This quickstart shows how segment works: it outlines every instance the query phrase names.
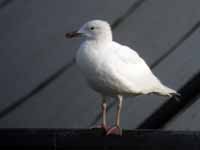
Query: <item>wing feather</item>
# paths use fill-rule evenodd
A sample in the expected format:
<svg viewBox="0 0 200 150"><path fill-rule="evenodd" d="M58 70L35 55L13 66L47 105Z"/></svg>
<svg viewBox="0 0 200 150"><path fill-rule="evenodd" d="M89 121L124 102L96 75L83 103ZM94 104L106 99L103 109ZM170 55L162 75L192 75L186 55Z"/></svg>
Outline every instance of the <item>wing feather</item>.
<svg viewBox="0 0 200 150"><path fill-rule="evenodd" d="M149 67L143 59L139 56L137 52L126 46L120 45L116 43L115 42L114 50L116 54L114 59L117 59L113 62L115 62L115 64L110 64L115 66L111 68L115 69L113 71L114 73L121 82L122 80L122 84L126 84L126 86L130 87L131 90L136 93L143 93L145 94L153 92L162 87L162 86L161 82L157 78L152 72Z"/></svg>

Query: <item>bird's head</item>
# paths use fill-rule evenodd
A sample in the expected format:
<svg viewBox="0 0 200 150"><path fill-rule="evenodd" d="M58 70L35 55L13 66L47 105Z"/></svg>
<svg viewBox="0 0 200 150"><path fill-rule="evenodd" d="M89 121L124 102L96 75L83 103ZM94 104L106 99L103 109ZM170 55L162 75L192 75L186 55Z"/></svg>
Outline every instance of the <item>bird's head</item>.
<svg viewBox="0 0 200 150"><path fill-rule="evenodd" d="M112 33L111 28L108 22L100 20L93 20L91 21L90 21L86 23L78 30L73 32L67 33L65 34L66 38L80 37L81 36L86 37L86 39L92 39L97 40L102 39L100 40L104 39L108 40L112 40Z"/></svg>

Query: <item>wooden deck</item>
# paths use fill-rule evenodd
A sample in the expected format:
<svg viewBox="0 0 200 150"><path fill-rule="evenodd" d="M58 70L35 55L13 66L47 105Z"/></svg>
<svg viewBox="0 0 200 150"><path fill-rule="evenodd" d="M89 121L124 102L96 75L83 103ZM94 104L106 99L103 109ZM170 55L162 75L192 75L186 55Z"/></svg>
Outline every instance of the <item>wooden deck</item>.
<svg viewBox="0 0 200 150"><path fill-rule="evenodd" d="M87 87L82 76L74 64L67 65L73 58L81 40L68 40L64 39L64 33L78 28L85 22L92 19L103 19L109 21L113 26L114 39L119 42L130 46L136 50L147 62L151 67L156 75L167 85L177 90L187 87L182 95L190 95L189 99L182 101L184 107L177 107L174 114L166 121L162 123L160 128L174 130L184 129L195 130L200 129L199 96L200 91L198 87L194 95L188 92L193 89L195 85L188 85L195 78L199 80L198 74L200 70L200 22L200 1L196 0L128 0L124 1L106 0L99 1L87 0L62 0L56 1L52 0L40 1L23 0L19 1L11 0L0 0L0 18L1 22L0 35L0 76L0 128L88 128L98 123L99 119L100 101L98 95ZM124 103L122 114L122 127L126 129L133 129L141 127L141 124L146 124L145 128L151 128L148 125L148 119L154 114L159 118L159 113L154 113L167 103L167 99L157 96L140 96L135 98L128 98ZM111 101L108 117L110 124L114 117L114 102ZM167 109L164 113L165 115L171 110Z"/></svg>

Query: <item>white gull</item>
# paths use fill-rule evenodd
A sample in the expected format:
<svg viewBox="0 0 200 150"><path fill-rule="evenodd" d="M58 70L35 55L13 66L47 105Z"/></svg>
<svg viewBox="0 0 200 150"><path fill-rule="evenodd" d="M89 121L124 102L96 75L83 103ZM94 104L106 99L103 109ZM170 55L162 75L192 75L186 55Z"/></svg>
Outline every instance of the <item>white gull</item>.
<svg viewBox="0 0 200 150"><path fill-rule="evenodd" d="M107 131L107 134L116 133L121 133L120 126L120 115L122 104L123 96L133 96L145 94L156 94L171 97L179 94L174 90L169 88L161 83L159 79L153 74L149 67L144 60L140 57L136 51L127 46L120 44L112 40L112 33L110 25L106 21L100 20L93 20L86 23L77 31L65 34L67 38L81 36L85 37L85 41L81 45L76 55L76 62L80 69L83 73L90 87L102 95L102 125ZM115 126L107 130L106 120L106 99L109 97L114 97L118 100L118 104L116 118Z"/></svg>

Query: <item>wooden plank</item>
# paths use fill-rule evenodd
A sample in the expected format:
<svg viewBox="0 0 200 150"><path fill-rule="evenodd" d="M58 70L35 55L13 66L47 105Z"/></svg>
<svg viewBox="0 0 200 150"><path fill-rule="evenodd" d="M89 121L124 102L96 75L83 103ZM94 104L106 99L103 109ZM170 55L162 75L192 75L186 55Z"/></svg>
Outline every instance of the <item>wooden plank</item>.
<svg viewBox="0 0 200 150"><path fill-rule="evenodd" d="M0 51L1 69L1 83L0 88L5 90L0 93L0 109L4 108L17 99L25 95L33 88L50 75L56 71L73 57L78 44L81 41L67 41L64 37L64 33L68 31L74 30L74 27L79 27L82 23L94 18L104 19L111 22L125 11L134 1L129 0L125 3L121 1L115 3L115 7L112 0L107 1L107 0L95 2L91 0L81 1L77 0L69 1L61 0L57 2L50 0L48 2L44 1L13 1L12 5L8 6L1 10L0 15L1 23L0 36L1 46L0 44L1 53Z"/></svg>
<svg viewBox="0 0 200 150"><path fill-rule="evenodd" d="M1 128L0 133L0 148L35 148L62 149L66 148L73 149L81 149L85 148L90 149L123 149L128 148L140 150L149 149L158 150L162 149L163 150L187 150L185 149L198 150L200 147L200 133L198 132L178 131L174 132L170 131L143 130L130 131L126 130L122 136L104 136L102 130L78 130L50 129L52 130L46 129L8 129L6 130Z"/></svg>
<svg viewBox="0 0 200 150"><path fill-rule="evenodd" d="M42 92L34 97L26 104L25 104L18 110L2 120L0 126L3 127L66 127L64 128L88 127L98 113L100 104L99 97L85 86L85 83L79 72L76 68L72 68L69 73L66 73L55 82ZM130 45L134 48L137 47L139 52L147 61L150 64L157 59L177 41L195 22L199 16L198 1L189 1L160 1L156 0L154 1L149 1L146 3L131 16L123 25L118 27L116 31L114 31L115 39L124 43ZM125 101L125 107L123 111L122 122L123 122L122 126L126 128L131 128L135 127L163 102L159 97L148 97L143 96L134 100ZM49 49L59 49L59 57L57 51L51 53L51 60L60 62L55 68L64 62L64 58L68 59L72 54L67 54L63 43L65 42L73 47L70 51L75 49L75 44L78 44L78 42L67 43L66 41L62 41L58 40L56 44ZM163 74L171 70L170 65L163 64L160 68L166 65L165 70L159 69L154 70L164 82L173 87L178 88L181 86L179 82L172 81L169 79L178 79L174 77L176 73L176 67L173 67L169 74ZM74 26L78 26L79 23L84 21L78 19L82 16L77 16L78 23L72 21L69 27L65 28L68 30ZM59 36L65 31L63 26L59 31ZM177 66L183 66L183 62L179 62ZM110 121L112 118L114 113L111 113L109 117ZM176 55L171 59L174 60L178 57L176 52ZM186 76L185 82L192 76ZM55 57L62 60L55 60ZM170 63L170 59L165 63ZM57 14L56 19L60 18ZM73 12L68 14L72 16ZM37 58L44 61L43 58ZM45 49L45 54L49 54L46 51ZM48 60L45 64L49 64ZM126 106L130 104L130 108ZM55 31L56 36L58 31ZM60 48L58 45L61 43ZM181 2L184 5L180 5ZM55 24L54 21L52 26Z"/></svg>
<svg viewBox="0 0 200 150"><path fill-rule="evenodd" d="M199 110L200 106L200 98L197 98L196 102L191 105L191 106L186 109L183 110L172 119L164 128L164 129L177 130L200 130L200 114Z"/></svg>

